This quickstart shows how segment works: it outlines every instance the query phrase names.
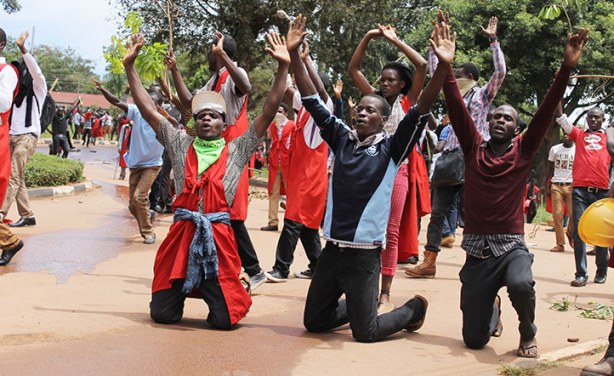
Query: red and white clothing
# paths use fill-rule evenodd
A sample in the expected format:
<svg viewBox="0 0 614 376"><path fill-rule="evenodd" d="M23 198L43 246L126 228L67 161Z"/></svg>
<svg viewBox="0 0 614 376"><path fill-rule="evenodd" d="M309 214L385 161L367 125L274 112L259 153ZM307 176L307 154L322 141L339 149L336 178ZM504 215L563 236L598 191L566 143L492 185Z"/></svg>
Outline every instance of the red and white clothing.
<svg viewBox="0 0 614 376"><path fill-rule="evenodd" d="M573 126L565 115L561 117L557 118L557 122L561 125L563 129L576 144L576 152L574 160L573 179L573 187L593 187L607 190L609 187L609 168L611 159L606 146L606 133L601 129L597 131L583 130Z"/></svg>
<svg viewBox="0 0 614 376"><path fill-rule="evenodd" d="M11 167L10 159L9 136L9 119L14 98L17 93L19 80L17 72L14 66L7 64L4 57L0 57L0 205L1 207L7 191Z"/></svg>

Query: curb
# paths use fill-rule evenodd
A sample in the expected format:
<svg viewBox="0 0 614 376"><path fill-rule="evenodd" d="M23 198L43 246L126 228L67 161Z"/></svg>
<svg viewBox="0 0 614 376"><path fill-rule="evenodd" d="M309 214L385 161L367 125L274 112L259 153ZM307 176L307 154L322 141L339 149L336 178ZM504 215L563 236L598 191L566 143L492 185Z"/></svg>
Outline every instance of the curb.
<svg viewBox="0 0 614 376"><path fill-rule="evenodd" d="M66 186L51 187L35 188L31 188L27 190L29 198L33 198L50 197L72 195L72 194L85 192L101 186L101 185L95 182L89 181L85 181L87 182L79 183L74 185Z"/></svg>
<svg viewBox="0 0 614 376"><path fill-rule="evenodd" d="M582 343L567 347L544 354L543 354L537 359L529 359L519 358L514 361L506 364L511 367L534 368L541 366L548 366L556 362L564 361L576 358L593 353L596 350L609 344L608 340L603 339L599 339Z"/></svg>
<svg viewBox="0 0 614 376"><path fill-rule="evenodd" d="M268 180L264 180L261 178L250 178L249 181L249 186L252 186L262 188L268 188Z"/></svg>

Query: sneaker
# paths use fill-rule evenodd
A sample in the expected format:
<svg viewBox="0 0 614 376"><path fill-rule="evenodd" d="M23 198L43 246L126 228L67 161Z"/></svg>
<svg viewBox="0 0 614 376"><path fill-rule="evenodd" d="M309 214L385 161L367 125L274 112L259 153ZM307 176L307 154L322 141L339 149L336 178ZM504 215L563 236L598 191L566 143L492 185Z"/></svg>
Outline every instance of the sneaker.
<svg viewBox="0 0 614 376"><path fill-rule="evenodd" d="M155 233L145 235L143 243L146 244L154 244L156 240L156 236Z"/></svg>
<svg viewBox="0 0 614 376"><path fill-rule="evenodd" d="M283 276L278 270L274 269L270 271L265 273L268 282L272 282L276 283L285 282L288 280L287 276Z"/></svg>
<svg viewBox="0 0 614 376"><path fill-rule="evenodd" d="M267 281L267 277L264 272L265 271L261 271L255 275L250 277L250 282L252 292L254 290L265 282Z"/></svg>
<svg viewBox="0 0 614 376"><path fill-rule="evenodd" d="M294 274L296 278L305 279L312 279L313 277L313 271L309 269L306 269L308 270L297 272L294 273Z"/></svg>

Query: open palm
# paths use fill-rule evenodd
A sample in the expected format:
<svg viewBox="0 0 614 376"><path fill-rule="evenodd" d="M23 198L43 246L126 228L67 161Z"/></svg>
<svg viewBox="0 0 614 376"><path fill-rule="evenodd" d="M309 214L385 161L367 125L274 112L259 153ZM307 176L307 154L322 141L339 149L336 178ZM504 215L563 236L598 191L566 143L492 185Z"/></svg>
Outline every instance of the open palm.
<svg viewBox="0 0 614 376"><path fill-rule="evenodd" d="M580 29L577 34L572 36L568 36L568 40L565 48L564 55L564 64L569 67L575 67L577 64L582 54L584 47L588 41L588 29Z"/></svg>
<svg viewBox="0 0 614 376"><path fill-rule="evenodd" d="M450 36L450 25L443 23L435 25L435 31L433 34L433 38L430 39L430 44L433 50L439 61L451 64L454 58L456 37L456 33L454 33L452 39Z"/></svg>
<svg viewBox="0 0 614 376"><path fill-rule="evenodd" d="M302 43L307 33L304 31L307 19L300 14L299 14L294 21L290 21L289 29L286 38L286 46L288 51L292 51L297 50Z"/></svg>
<svg viewBox="0 0 614 376"><path fill-rule="evenodd" d="M267 52L275 59L280 63L290 64L290 57L286 45L284 38L275 32L270 32L266 37L270 45L270 47L265 48L266 53Z"/></svg>
<svg viewBox="0 0 614 376"><path fill-rule="evenodd" d="M143 46L144 42L144 36L140 35L133 34L131 37L131 41L126 43L126 52L123 59L123 64L133 64Z"/></svg>

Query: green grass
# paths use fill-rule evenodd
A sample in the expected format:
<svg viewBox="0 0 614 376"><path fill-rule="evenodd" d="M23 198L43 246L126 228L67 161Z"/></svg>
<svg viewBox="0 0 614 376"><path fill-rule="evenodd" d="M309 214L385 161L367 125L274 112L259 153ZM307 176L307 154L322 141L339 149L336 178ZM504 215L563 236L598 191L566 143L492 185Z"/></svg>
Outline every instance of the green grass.
<svg viewBox="0 0 614 376"><path fill-rule="evenodd" d="M30 188L39 187L49 187L65 185L71 183L77 183L83 180L83 170L84 166L81 161L63 159L57 156L39 153L35 153L30 159L26 165L24 174L26 186Z"/></svg>

